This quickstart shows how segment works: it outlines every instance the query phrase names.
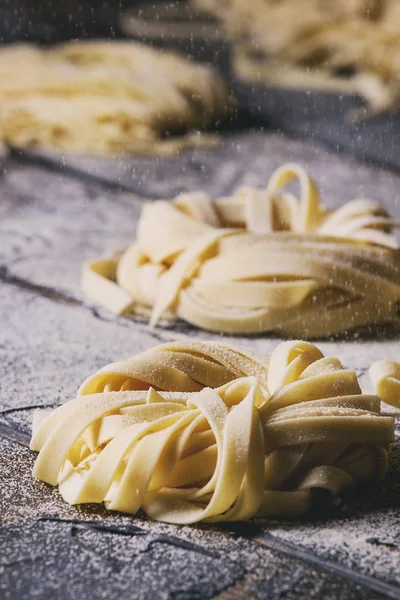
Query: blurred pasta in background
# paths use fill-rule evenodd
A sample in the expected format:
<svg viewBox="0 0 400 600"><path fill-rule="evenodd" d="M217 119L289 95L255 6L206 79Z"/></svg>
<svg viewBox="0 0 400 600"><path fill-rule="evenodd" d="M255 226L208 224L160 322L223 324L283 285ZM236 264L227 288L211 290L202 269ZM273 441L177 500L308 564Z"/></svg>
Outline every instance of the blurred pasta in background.
<svg viewBox="0 0 400 600"><path fill-rule="evenodd" d="M256 80L289 87L316 88L358 93L366 99L372 111L380 111L399 107L400 97L400 3L395 0L191 0L197 9L215 14L223 22L226 34L234 43L234 63L236 74L244 80Z"/></svg>
<svg viewBox="0 0 400 600"><path fill-rule="evenodd" d="M86 41L69 43L45 49L33 45L21 44L0 48L0 138L7 144L21 148L34 146L100 154L135 152L171 154L184 147L213 142L212 138L203 139L197 130L213 123L228 112L232 106L227 89L218 75L210 67L194 63L175 53L157 50L135 42ZM170 138L165 135L177 131L181 136Z"/></svg>

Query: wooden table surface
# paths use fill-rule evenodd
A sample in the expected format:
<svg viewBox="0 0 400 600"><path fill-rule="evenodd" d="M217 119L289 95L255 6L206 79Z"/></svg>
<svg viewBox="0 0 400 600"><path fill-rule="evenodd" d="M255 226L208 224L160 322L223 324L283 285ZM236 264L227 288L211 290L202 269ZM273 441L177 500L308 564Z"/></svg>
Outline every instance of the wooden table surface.
<svg viewBox="0 0 400 600"><path fill-rule="evenodd" d="M15 156L3 159L3 174L0 180L0 420L0 597L6 599L154 599L257 598L369 600L382 597L399 598L400 500L400 447L393 445L389 472L381 485L365 491L335 511L301 521L267 521L257 524L258 531L272 534L272 549L251 539L251 530L226 530L212 526L178 527L153 523L142 517L128 517L109 513L98 506L71 507L64 503L56 489L31 479L34 454L22 444L28 439L35 406L58 405L74 396L82 380L106 363L133 355L161 342L196 336L205 339L214 337L183 324L150 330L144 321L115 317L83 300L79 282L81 262L132 242L143 198L168 198L183 190L204 189L215 195L227 194L241 184L264 185L273 169L285 162L300 161L317 180L330 207L361 196L378 199L393 213L400 217L400 176L331 153L322 147L276 135L248 133L226 137L218 149L189 151L175 159L132 158L116 159ZM400 359L399 338L387 331L374 336L320 343L323 351L339 357L359 374L362 385L369 388L366 370L375 359L385 358ZM238 338L237 343L268 353L278 342L274 337ZM392 585L377 591L373 581L353 582L356 573ZM349 575L330 572L326 561L352 569ZM300 558L295 553L300 546L308 552ZM317 566L312 558L319 557L322 562Z"/></svg>

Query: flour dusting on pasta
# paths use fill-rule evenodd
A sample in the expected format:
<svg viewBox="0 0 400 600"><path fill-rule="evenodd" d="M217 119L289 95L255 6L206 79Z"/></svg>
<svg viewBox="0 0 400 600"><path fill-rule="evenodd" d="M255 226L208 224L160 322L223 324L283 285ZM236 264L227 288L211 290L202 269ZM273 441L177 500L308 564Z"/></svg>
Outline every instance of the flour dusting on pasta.
<svg viewBox="0 0 400 600"><path fill-rule="evenodd" d="M320 337L357 330L361 327L385 323L400 325L397 310L400 291L398 243L390 228L396 224L379 203L366 199L353 200L333 212L322 204L316 183L301 166L288 164L281 167L272 176L265 190L241 187L230 197L214 199L201 192L182 194L172 202L162 201L146 203L139 221L136 241L119 256L112 256L87 263L83 266L82 285L86 296L118 314L131 313L149 316L153 326L162 318L178 318L206 330L237 334L246 334L270 331L293 337ZM298 199L286 185L297 180L301 189Z"/></svg>
<svg viewBox="0 0 400 600"><path fill-rule="evenodd" d="M311 343L299 341L281 343L270 356L262 356L225 344L190 341L160 345L128 360L109 365L88 378L82 385L76 398L41 418L35 419L31 447L39 452L32 474L37 478L58 487L63 498L71 504L102 502L110 509L134 514L141 508L153 519L179 524L188 524L200 521L236 521L258 516L300 516L316 503L337 504L343 491L378 479L386 472L388 444L394 440L394 422L392 417L381 415L379 397L362 393L355 373L344 368L337 358L326 357Z"/></svg>

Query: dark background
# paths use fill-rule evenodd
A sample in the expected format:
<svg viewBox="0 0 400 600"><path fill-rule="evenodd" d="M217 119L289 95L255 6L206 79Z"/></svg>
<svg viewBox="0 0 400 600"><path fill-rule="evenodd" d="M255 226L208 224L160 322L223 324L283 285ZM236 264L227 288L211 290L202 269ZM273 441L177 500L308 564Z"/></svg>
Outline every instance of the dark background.
<svg viewBox="0 0 400 600"><path fill-rule="evenodd" d="M140 6L141 2L123 0L0 0L0 42L5 43L16 41L55 42L68 40L72 38L84 38L94 36L114 37L119 34L118 18L123 8Z"/></svg>

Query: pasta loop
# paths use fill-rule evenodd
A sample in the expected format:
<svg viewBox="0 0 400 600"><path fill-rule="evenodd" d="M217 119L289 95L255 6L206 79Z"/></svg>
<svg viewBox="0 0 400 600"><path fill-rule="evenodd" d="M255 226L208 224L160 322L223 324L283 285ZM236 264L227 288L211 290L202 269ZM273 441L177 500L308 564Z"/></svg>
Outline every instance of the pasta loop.
<svg viewBox="0 0 400 600"><path fill-rule="evenodd" d="M369 370L369 374L375 390L378 396L386 403L395 407L400 408L400 362L382 360L374 363Z"/></svg>
<svg viewBox="0 0 400 600"><path fill-rule="evenodd" d="M61 495L70 504L103 502L108 509L133 513L142 508L151 518L177 524L186 524L202 521L233 521L249 519L254 516L300 516L316 503L337 504L344 489L367 483L382 476L386 472L388 445L394 437L393 418L380 415L379 397L361 393L355 373L344 369L338 359L326 357L311 343L299 341L283 343L267 358L220 343L192 342L161 345L128 360L109 365L88 378L82 385L76 398L34 422L31 448L39 452L32 472L36 478L59 487Z"/></svg>
<svg viewBox="0 0 400 600"><path fill-rule="evenodd" d="M150 324L154 326L162 317L181 319L206 330L238 334L272 331L292 337L319 337L351 331L364 326L385 323L399 325L397 303L400 297L400 255L396 238L391 232L391 227L397 225L377 202L365 199L352 201L332 212L323 205L315 182L301 166L288 164L281 167L271 177L266 190L243 187L230 197L213 200L203 193L183 194L172 202L160 201L149 203L144 207L139 222L136 241L118 259L108 258L87 263L83 266L82 285L86 296L119 314L132 312L141 315L151 315ZM298 199L286 185L299 182L300 194Z"/></svg>

